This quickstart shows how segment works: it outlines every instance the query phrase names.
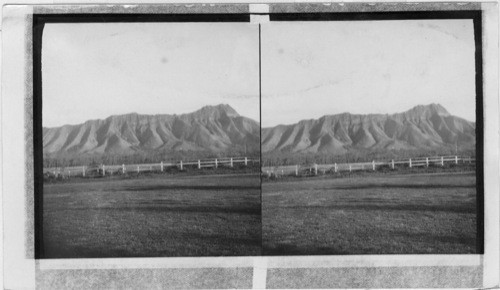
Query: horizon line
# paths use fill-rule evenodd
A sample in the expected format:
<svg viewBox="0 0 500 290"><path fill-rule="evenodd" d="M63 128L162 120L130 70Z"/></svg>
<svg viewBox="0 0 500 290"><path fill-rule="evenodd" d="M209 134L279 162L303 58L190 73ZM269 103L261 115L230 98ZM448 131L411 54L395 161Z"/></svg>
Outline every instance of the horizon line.
<svg viewBox="0 0 500 290"><path fill-rule="evenodd" d="M447 109L439 103L429 103L431 104L421 105L423 104L413 106L406 110L402 111L395 112L389 113L353 113L346 111L338 113L330 114L324 114L317 117L313 117L304 119L300 119L294 122L290 123L283 123L272 125L266 126L262 126L262 129L267 129L276 127L281 126L286 126L295 125L303 121L318 120L324 117L331 116L335 116L339 115L348 114L358 116L381 115L381 116L386 115L390 115L401 114L410 111L415 108L420 106L427 107L434 105L438 105L445 109L451 117L452 116L457 117L465 120L469 122L476 123L476 120L472 121L467 118L449 113Z"/></svg>
<svg viewBox="0 0 500 290"><path fill-rule="evenodd" d="M190 114L194 113L201 110L206 107L211 107L228 106L241 116L252 120L260 124L260 123L252 118L241 115L230 105L226 103L221 103L213 105L204 105L195 110L179 113L158 113L150 114L134 112L120 113L112 114L105 117L88 119L84 121L77 123L67 123L62 125L50 126L43 126L43 115L42 118L42 127L47 129L58 128L66 126L78 126L90 121L102 121L112 117L119 116L130 115L153 116L166 116L164 115L173 116L178 116Z"/></svg>
<svg viewBox="0 0 500 290"><path fill-rule="evenodd" d="M205 105L196 110L187 112L179 113L163 113L147 114L135 112L131 112L114 114L102 118L88 119L82 122L78 123L67 123L62 125L54 126L43 126L44 129L48 129L57 128L68 126L78 126L90 121L102 121L108 119L112 117L129 115L152 116L180 116L194 113L203 109L207 107L212 107L227 106L234 110L238 115L242 117L247 118L259 124L262 123L249 117L241 115L230 105L226 103L220 103L215 105ZM281 126L288 126L297 124L303 121L317 120L327 116L335 116L339 115L348 114L358 116L381 115L391 115L404 113L410 111L415 108L420 106L427 107L435 105L440 106L446 110L450 115L461 118L469 122L476 123L476 120L472 121L467 118L449 113L445 107L438 103L430 103L432 104L420 105L416 105L404 111L395 112L391 113L353 113L346 111L338 113L330 114L324 114L318 117L314 117L303 119L301 119L291 123L280 123L275 125L271 125L261 126L262 129L266 129ZM262 117L262 112L260 114Z"/></svg>

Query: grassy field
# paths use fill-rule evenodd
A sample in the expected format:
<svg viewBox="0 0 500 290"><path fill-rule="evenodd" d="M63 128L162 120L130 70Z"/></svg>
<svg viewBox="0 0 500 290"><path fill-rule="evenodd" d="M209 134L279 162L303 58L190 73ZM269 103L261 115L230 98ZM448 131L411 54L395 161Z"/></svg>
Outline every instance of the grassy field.
<svg viewBox="0 0 500 290"><path fill-rule="evenodd" d="M228 256L261 255L260 175L235 176L199 176L170 178L163 176L125 180L97 180L93 182L69 182L44 185L43 234L45 258L119 257L216 256Z"/></svg>
<svg viewBox="0 0 500 290"><path fill-rule="evenodd" d="M336 179L325 177L268 182L263 184L263 254L268 255L393 254L441 254L476 253L476 179L474 174L445 173L445 174L422 174L395 176L371 176Z"/></svg>

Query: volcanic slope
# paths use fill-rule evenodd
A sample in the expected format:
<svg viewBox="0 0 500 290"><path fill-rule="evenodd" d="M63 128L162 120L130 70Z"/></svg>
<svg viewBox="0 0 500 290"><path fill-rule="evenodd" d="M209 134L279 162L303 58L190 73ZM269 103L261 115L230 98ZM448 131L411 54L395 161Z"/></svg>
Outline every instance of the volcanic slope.
<svg viewBox="0 0 500 290"><path fill-rule="evenodd" d="M134 113L122 115L111 116L103 120L90 120L78 125L66 125L54 128L43 128L43 155L54 156L60 155L79 156L91 154L131 154L139 151L198 151L221 152L229 149L254 151L259 150L260 142L260 131L259 124L252 119L241 116L229 105L222 104L215 106L206 106L195 112L181 115L142 115Z"/></svg>
<svg viewBox="0 0 500 290"><path fill-rule="evenodd" d="M345 113L334 115L327 115L318 119L304 120L292 125L280 125L262 130L262 152L322 153L329 154L344 154L351 150L361 149L366 150L405 150L420 149L427 150L459 147L463 149L473 149L475 145L475 123L452 115L442 106L437 104L417 106L405 112L393 114L372 114L364 115Z"/></svg>

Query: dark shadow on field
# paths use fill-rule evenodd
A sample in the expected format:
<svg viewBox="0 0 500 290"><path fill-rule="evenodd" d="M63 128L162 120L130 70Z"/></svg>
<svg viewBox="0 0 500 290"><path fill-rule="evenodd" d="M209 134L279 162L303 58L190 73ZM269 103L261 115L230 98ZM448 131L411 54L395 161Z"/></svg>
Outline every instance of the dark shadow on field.
<svg viewBox="0 0 500 290"><path fill-rule="evenodd" d="M471 233L471 236L467 237L458 235L443 235L428 233L424 233L422 232L418 233L414 233L408 234L408 232L400 231L395 231L390 235L393 237L398 237L406 239L410 238L413 240L424 241L428 241L436 244L440 243L453 245L459 244L468 246L472 249L470 253L475 253L476 247L476 238L474 233Z"/></svg>
<svg viewBox="0 0 500 290"><path fill-rule="evenodd" d="M325 246L317 247L319 246L310 245L299 247L294 245L281 243L263 248L263 255L273 256L294 255L342 255L365 254L456 254L472 254L477 253L476 248L476 240L475 236L471 237L444 235L439 235L427 233L410 233L402 231L395 231L387 239L402 239L406 241L406 244L398 244L398 246L392 249L385 247L377 250L371 249L362 250L358 248L348 251L337 249L334 244L330 247ZM442 244L449 244L446 251L432 249L426 251L422 249L414 249L414 245L418 242L424 242L435 245ZM465 253L463 247L454 247L457 245L465 245L470 249ZM377 247L376 243L369 246Z"/></svg>
<svg viewBox="0 0 500 290"><path fill-rule="evenodd" d="M202 256L221 256L216 254L208 255L200 255L200 249L190 252L190 249L186 247L182 248L172 248L166 247L162 249L158 249L147 252L137 252L132 249L118 249L92 248L77 246L67 247L49 243L46 247L47 256L51 258L84 258L143 257L179 257ZM214 245L213 248L224 248L229 249L234 248L233 252L230 250L224 250L224 256L230 256L261 255L261 243L260 234L253 237L245 238L228 236L232 233L222 234L178 233L170 233L180 239L187 241L197 241L202 242L206 245ZM238 248L244 246L246 252L242 252ZM64 241L58 241L64 243Z"/></svg>
<svg viewBox="0 0 500 290"><path fill-rule="evenodd" d="M179 190L198 190L211 191L216 190L214 191L229 190L260 190L260 184L251 186L245 185L162 185L140 186L134 186L123 188L116 189L115 191L146 191Z"/></svg>
<svg viewBox="0 0 500 290"><path fill-rule="evenodd" d="M459 213L476 213L476 209L475 205L466 206L448 205L436 205L426 204L428 205L421 204L417 205L399 204L390 205L372 204L363 204L363 201L358 203L353 204L319 205L291 206L283 206L283 208L293 209L308 210L318 210L320 209L337 210L370 211L378 210L379 211L427 211L434 212L438 211L442 212Z"/></svg>
<svg viewBox="0 0 500 290"><path fill-rule="evenodd" d="M113 249L115 250L94 249L83 247L65 247L63 246L59 247L47 245L45 249L46 255L52 259L69 258L97 258L130 257L134 257L127 250ZM146 255L142 257L147 257Z"/></svg>
<svg viewBox="0 0 500 290"><path fill-rule="evenodd" d="M410 184L406 185L396 184L385 184L375 183L373 184L366 184L358 185L354 184L346 185L340 185L329 187L321 187L321 189L328 190L334 189L343 190L371 189L377 188L398 189L439 189L446 188L444 189L457 188L476 188L476 184L456 185L458 184Z"/></svg>
<svg viewBox="0 0 500 290"><path fill-rule="evenodd" d="M96 211L103 212L101 211L112 212L144 212L148 213L159 212L166 213L170 212L183 213L224 213L239 214L260 215L261 211L260 207L225 206L169 206L167 207L159 205L155 206L148 205L150 206L104 206L92 208L84 207L72 207L70 211ZM66 209L58 209L61 211L66 211ZM52 210L57 212L57 209Z"/></svg>
<svg viewBox="0 0 500 290"><path fill-rule="evenodd" d="M263 255L270 256L275 256L298 255L346 255L351 253L344 251L337 250L333 247L323 247L307 246L307 249L293 245L287 244L278 244L271 247L263 247Z"/></svg>
<svg viewBox="0 0 500 290"><path fill-rule="evenodd" d="M260 235L254 237L256 238L249 238L233 237L227 236L232 233L225 233L228 235L218 234L203 234L197 233L191 232L193 233L186 233L182 234L183 238L191 240L201 240L206 241L209 245L213 242L219 246L224 245L229 245L233 246L235 245L240 246L242 245L259 247L260 249L261 243L261 239Z"/></svg>

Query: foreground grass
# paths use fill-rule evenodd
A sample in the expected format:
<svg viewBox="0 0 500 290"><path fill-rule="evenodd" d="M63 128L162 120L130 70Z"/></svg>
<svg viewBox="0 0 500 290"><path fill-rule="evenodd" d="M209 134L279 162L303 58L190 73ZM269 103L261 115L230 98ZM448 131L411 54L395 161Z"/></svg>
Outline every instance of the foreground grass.
<svg viewBox="0 0 500 290"><path fill-rule="evenodd" d="M214 256L261 255L260 183L259 175L252 176L223 176L176 178L160 178L125 180L112 180L96 182L44 184L44 206L43 235L45 254L46 258L121 257Z"/></svg>
<svg viewBox="0 0 500 290"><path fill-rule="evenodd" d="M249 162L248 166L241 164L237 164L233 167L224 166L220 166L217 168L204 168L198 169L196 165L185 166L183 171L176 167L168 167L161 171L158 169L151 171L144 170L139 172L130 169L123 174L120 170L112 172L110 171L106 171L106 175L102 177L102 172L93 171L91 172L87 172L85 177L81 175L81 172L76 175L69 177L65 175L60 175L56 176L48 172L44 176L44 184L63 183L67 183L98 182L102 181L107 182L111 180L149 179L153 179L158 178L162 179L167 178L189 178L197 176L228 175L247 175L258 174L261 172L261 168L259 164L254 162Z"/></svg>
<svg viewBox="0 0 500 290"><path fill-rule="evenodd" d="M327 178L345 178L368 177L386 177L393 176L422 174L471 173L476 171L476 164L462 163L457 164L451 163L445 163L445 165L441 166L437 164L430 164L428 167L424 166L417 166L411 167L398 165L394 170L388 165L378 166L374 172L371 168L371 165L367 165L364 170L355 170L351 172L345 170L334 172L334 169L325 170L319 169L317 175L312 171L302 169L297 177L294 172L283 175L280 174L279 166L276 169L278 176L274 174L270 176L267 174L263 174L262 182L269 182L301 179L308 178L316 178L320 177Z"/></svg>
<svg viewBox="0 0 500 290"><path fill-rule="evenodd" d="M263 253L267 255L364 254L437 254L476 253L476 182L474 174L430 174L425 175L374 177L365 177L338 179L319 178L267 183L263 183Z"/></svg>

